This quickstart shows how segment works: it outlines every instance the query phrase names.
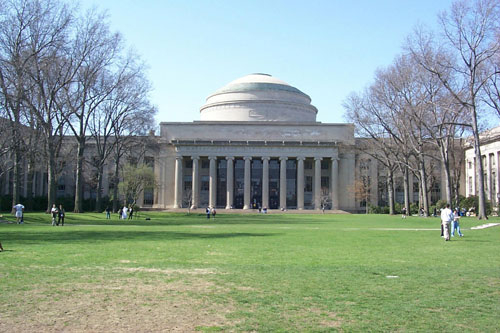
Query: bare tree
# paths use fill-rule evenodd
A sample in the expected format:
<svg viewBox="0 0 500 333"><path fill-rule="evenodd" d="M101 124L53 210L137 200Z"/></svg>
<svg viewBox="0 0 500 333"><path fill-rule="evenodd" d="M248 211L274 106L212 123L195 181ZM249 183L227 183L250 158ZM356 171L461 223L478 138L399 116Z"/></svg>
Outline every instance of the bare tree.
<svg viewBox="0 0 500 333"><path fill-rule="evenodd" d="M328 188L322 188L320 194L320 204L322 212L323 213L326 208L331 207L332 202L330 193Z"/></svg>
<svg viewBox="0 0 500 333"><path fill-rule="evenodd" d="M12 206L19 201L20 191L20 180L21 158L24 143L22 139L24 85L26 78L25 71L30 59L45 46L41 45L33 51L28 43L28 36L32 33L31 30L40 19L41 14L37 5L28 1L6 2L1 8L0 23L0 90L2 106L0 110L1 116L9 120L9 125L4 128L10 134L3 139L8 140L10 153L12 161L13 185Z"/></svg>
<svg viewBox="0 0 500 333"><path fill-rule="evenodd" d="M354 94L350 95L343 105L346 111L345 118L349 121L355 124L356 134L360 137L369 138L369 140L360 140L356 148L360 151L371 156L379 162L386 168L387 172L388 201L390 214L394 214L394 192L393 188L394 180L394 172L397 166L396 157L395 153L397 149L391 136L385 127L386 123L380 121L382 117L376 117L380 112L372 101L369 89L361 96Z"/></svg>
<svg viewBox="0 0 500 333"><path fill-rule="evenodd" d="M357 178L356 178L353 184L347 187L347 192L354 196L355 200L364 204L365 206L365 213L368 214L368 212L370 201L370 181L367 175L361 175Z"/></svg>
<svg viewBox="0 0 500 333"><path fill-rule="evenodd" d="M144 65L138 63L132 60L137 57L130 53L125 60L124 74L117 88L113 92L110 102L107 106L113 120L112 127L113 149L111 155L114 161L113 186L113 210L118 209L118 185L120 178L120 165L122 161L122 157L127 154L133 153L137 139L132 135L143 135L149 132L154 127L154 116L157 111L155 107L151 106L148 96L151 89L149 82L145 77L144 70Z"/></svg>
<svg viewBox="0 0 500 333"><path fill-rule="evenodd" d="M188 213L189 215L190 213L190 212L193 200L192 194L192 190L190 189L188 189L183 191L183 206L187 207Z"/></svg>
<svg viewBox="0 0 500 333"><path fill-rule="evenodd" d="M57 104L61 88L71 80L72 74L69 65L71 61L67 56L67 39L71 26L72 17L70 9L56 0L34 1L20 0L9 2L12 13L12 23L16 28L17 34L9 35L19 39L14 45L17 53L14 52L16 75L21 82L16 89L16 100L21 97L21 102L16 102L19 106L27 107L38 123L44 136L45 150L48 155L49 192L48 190L49 208L55 199L56 155L64 133L63 110L58 109Z"/></svg>
<svg viewBox="0 0 500 333"><path fill-rule="evenodd" d="M481 95L489 81L495 72L488 69L488 63L497 57L500 52L500 44L496 40L500 27L500 3L496 0L479 0L469 1L461 0L453 3L450 12L442 13L439 18L444 39L438 41L432 36L421 31L417 31L409 41L408 48L420 65L437 77L449 92L470 116L472 133L474 140L474 145L479 192L479 219L487 219L484 180L484 167L482 162L480 145L478 120L481 112ZM448 56L435 58L435 54Z"/></svg>
<svg viewBox="0 0 500 333"><path fill-rule="evenodd" d="M77 143L75 194L75 203L74 212L82 212L83 189L82 174L89 123L93 114L108 97L115 87L104 80L107 73L121 50L120 35L109 32L109 25L104 14L90 10L76 22L76 34L72 46L72 54L75 76L69 84L63 87L64 102L69 110L67 121Z"/></svg>

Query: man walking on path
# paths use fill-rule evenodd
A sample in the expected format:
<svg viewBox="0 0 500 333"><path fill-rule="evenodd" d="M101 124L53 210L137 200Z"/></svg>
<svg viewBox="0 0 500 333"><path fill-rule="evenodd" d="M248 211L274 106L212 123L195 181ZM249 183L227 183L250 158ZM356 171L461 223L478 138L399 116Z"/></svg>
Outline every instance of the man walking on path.
<svg viewBox="0 0 500 333"><path fill-rule="evenodd" d="M450 208L450 204L447 204L445 208L441 210L441 220L444 231L444 235L445 241L449 241L450 239L450 224L454 219L454 215Z"/></svg>

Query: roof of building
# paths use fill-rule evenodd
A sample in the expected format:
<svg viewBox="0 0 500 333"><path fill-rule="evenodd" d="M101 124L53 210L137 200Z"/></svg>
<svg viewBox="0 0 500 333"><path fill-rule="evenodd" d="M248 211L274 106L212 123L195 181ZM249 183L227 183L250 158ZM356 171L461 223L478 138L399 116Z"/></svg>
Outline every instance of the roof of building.
<svg viewBox="0 0 500 333"><path fill-rule="evenodd" d="M254 73L237 79L224 86L208 97L205 104L200 111L202 121L269 121L300 122L316 122L317 109L311 105L311 100L309 96L298 89L279 79L275 78L268 74Z"/></svg>

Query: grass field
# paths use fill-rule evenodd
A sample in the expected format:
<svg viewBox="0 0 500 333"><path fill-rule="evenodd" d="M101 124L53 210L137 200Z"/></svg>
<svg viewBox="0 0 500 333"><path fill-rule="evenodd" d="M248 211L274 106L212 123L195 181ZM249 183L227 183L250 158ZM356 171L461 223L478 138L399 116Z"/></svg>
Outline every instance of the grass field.
<svg viewBox="0 0 500 333"><path fill-rule="evenodd" d="M215 220L192 214L142 213L141 218L130 222L114 220L107 222L102 214L68 214L65 227L51 227L48 214L27 213L24 225L0 223L0 240L6 251L0 253L0 332L87 331L255 331L262 332L391 331L500 332L500 227L469 230L482 222L471 218L462 218L461 225L465 237L446 242L439 236L439 219L414 217L403 220L397 216L375 215L252 215L218 214ZM500 222L497 217L487 222Z"/></svg>

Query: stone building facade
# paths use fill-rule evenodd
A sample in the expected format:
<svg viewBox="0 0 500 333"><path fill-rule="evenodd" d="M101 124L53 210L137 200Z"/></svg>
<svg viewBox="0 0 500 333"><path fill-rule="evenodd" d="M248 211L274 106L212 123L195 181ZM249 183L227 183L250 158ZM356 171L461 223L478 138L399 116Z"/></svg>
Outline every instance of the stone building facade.
<svg viewBox="0 0 500 333"><path fill-rule="evenodd" d="M349 124L323 124L316 121L317 111L306 94L282 81L265 74L252 74L231 82L207 98L207 102L200 110L202 120L189 123L160 123L159 154L155 164L155 170L162 184L158 189L155 207L162 208L195 207L211 207L248 209L262 207L273 209L319 209L328 202L328 208L355 210L354 196L342 190L354 182L355 157L350 147L354 146L354 127Z"/></svg>
<svg viewBox="0 0 500 333"><path fill-rule="evenodd" d="M153 167L159 185L155 190L147 189L139 199L139 206L161 209L215 207L225 209L252 209L260 207L271 209L329 209L351 211L363 211L368 202L355 198L354 189L357 180L364 177L369 179L369 204L383 206L387 204L386 170L378 161L357 149L363 139L355 138L353 124L333 124L316 122L317 110L312 104L310 97L298 89L268 74L251 74L233 81L210 95L200 110L200 120L189 122L161 122L159 134L135 138L135 142L148 141L140 157L131 155L123 158L122 163L139 160ZM483 146L488 198L494 202L498 202L500 183L499 171L500 129L491 130ZM473 148L467 148L465 156L466 161L461 194L469 195L476 193ZM57 187L57 196L74 196L74 166L68 158ZM432 162L432 183L430 193L431 203L444 198L444 179L439 162ZM34 195L46 194L46 175L42 167L37 169L32 189ZM113 165L111 160L105 167L103 183L103 196L111 194ZM0 194L12 194L12 182L7 171L0 179ZM418 180L410 175L410 202L419 202ZM402 176L395 175L395 201L403 202ZM96 194L91 183L84 186L84 198L91 198ZM27 175L25 175L21 194L27 196ZM74 140L68 139L68 156L72 155ZM92 143L90 139L87 158L92 158Z"/></svg>
<svg viewBox="0 0 500 333"><path fill-rule="evenodd" d="M486 197L494 206L498 206L500 199L500 131L500 127L496 127L481 134L480 138L481 142L481 157L483 162L484 174L484 183ZM467 197L471 195L477 195L479 186L477 181L478 175L475 153L473 146L469 144L465 151L465 194Z"/></svg>

